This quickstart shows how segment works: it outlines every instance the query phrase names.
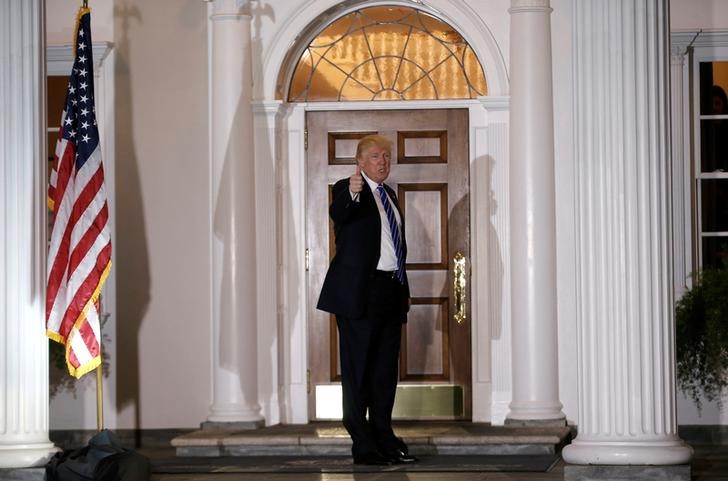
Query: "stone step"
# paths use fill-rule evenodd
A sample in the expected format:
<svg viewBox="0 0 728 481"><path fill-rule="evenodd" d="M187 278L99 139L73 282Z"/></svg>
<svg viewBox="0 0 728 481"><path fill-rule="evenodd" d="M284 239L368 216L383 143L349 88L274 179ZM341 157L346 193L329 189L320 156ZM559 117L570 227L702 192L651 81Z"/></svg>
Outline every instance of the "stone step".
<svg viewBox="0 0 728 481"><path fill-rule="evenodd" d="M565 426L540 426L536 427L514 426L492 426L488 424L461 422L426 422L394 423L395 433L408 444L410 452L415 455L536 455L557 454L571 438L571 429ZM177 456L192 457L245 456L350 456L351 441L347 433L340 423L316 422L305 425L280 425L251 430L223 429L219 426L209 429L202 429L176 437L171 441Z"/></svg>

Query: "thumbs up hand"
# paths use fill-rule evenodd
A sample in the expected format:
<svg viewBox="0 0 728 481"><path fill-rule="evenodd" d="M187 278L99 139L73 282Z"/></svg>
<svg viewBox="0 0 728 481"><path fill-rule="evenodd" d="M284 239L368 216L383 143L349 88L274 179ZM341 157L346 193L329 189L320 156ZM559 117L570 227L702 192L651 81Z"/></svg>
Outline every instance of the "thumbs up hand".
<svg viewBox="0 0 728 481"><path fill-rule="evenodd" d="M357 163L355 172L349 179L349 189L351 193L356 194L361 192L363 188L363 184L364 180L361 174L361 171L358 163Z"/></svg>

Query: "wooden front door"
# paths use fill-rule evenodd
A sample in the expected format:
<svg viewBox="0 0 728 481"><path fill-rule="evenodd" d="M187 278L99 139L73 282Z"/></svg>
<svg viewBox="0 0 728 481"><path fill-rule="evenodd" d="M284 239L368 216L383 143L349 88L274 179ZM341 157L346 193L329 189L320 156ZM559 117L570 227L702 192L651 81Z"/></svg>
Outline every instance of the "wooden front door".
<svg viewBox="0 0 728 481"><path fill-rule="evenodd" d="M351 175L355 168L355 152L358 139L370 133L384 134L393 141L391 174L386 182L396 191L405 217L408 248L407 270L411 288L412 304L407 323L404 327L400 361L400 378L393 416L400 419L469 419L471 415L471 360L469 270L469 214L468 111L457 109L440 110L358 111L308 112L307 117L307 215L308 275L309 419L327 419L340 417L341 402L336 321L334 316L315 309L319 294L335 246L332 225L328 216L331 188L336 181Z"/></svg>

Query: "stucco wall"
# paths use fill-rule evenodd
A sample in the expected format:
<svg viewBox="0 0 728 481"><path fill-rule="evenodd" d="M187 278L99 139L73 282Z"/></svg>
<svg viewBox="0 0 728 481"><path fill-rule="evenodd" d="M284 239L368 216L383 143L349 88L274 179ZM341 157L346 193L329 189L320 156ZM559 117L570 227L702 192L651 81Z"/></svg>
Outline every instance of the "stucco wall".
<svg viewBox="0 0 728 481"><path fill-rule="evenodd" d="M46 30L47 44L52 45L67 44L72 42L77 11L82 2L75 0L51 0L46 2ZM111 42L114 38L114 30L113 15L114 1L92 1L89 4L92 16L92 30L94 42L107 41Z"/></svg>
<svg viewBox="0 0 728 481"><path fill-rule="evenodd" d="M206 4L197 0L170 0L160 1L128 0L117 4L114 19L114 41L117 49L115 118L116 126L117 255L118 369L117 407L119 427L140 426L146 428L193 427L206 418L210 391L210 340L209 211L207 109L207 45Z"/></svg>
<svg viewBox="0 0 728 481"><path fill-rule="evenodd" d="M700 30L698 29L709 30L725 29L728 28L728 2L721 0L670 0L671 18L671 31Z"/></svg>

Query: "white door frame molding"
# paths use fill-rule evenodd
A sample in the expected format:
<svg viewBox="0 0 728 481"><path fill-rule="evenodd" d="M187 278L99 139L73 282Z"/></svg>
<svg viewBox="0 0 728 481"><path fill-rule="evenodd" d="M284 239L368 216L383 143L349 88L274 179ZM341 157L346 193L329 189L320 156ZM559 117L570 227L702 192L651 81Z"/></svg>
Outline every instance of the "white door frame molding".
<svg viewBox="0 0 728 481"><path fill-rule="evenodd" d="M256 222L256 253L259 264L276 271L275 277L258 268L258 343L269 348L259 352L259 390L266 423L308 423L307 388L307 362L305 189L306 184L305 153L305 115L307 111L319 110L468 108L470 122L472 307L473 421L503 424L511 397L510 288L510 268L507 260L509 251L508 185L508 78L507 65L496 36L480 15L464 0L429 1L391 0L358 1L310 0L296 14L281 22L275 35L276 41L260 53L261 68L257 69L253 81L253 99L268 99L254 102L256 210L265 213L265 222ZM457 29L470 44L480 61L486 76L489 95L477 100L333 103L325 102L291 104L278 99L277 82L287 71L290 46L306 43L304 35L324 12L337 5L343 5L339 16L361 7L382 4L399 4L424 10L442 19Z"/></svg>
<svg viewBox="0 0 728 481"><path fill-rule="evenodd" d="M277 267L277 317L259 323L259 336L277 339L277 356L261 360L261 370L280 373L280 391L264 408L266 420L295 424L308 422L307 395L307 313L305 252L307 247L305 227L306 204L305 133L305 112L322 110L376 110L462 108L469 110L469 125L471 234L473 421L502 424L510 397L510 302L508 285L509 279L508 248L508 97L484 97L478 100L328 103L287 104L279 101L255 103L254 107L256 126L256 197L256 205L262 204L262 197L275 199L275 227L259 233L258 260ZM275 179L275 196L267 190L273 187L271 179ZM262 145L261 138L268 138L268 145ZM498 276L492 275L495 262ZM260 184L264 177L270 181ZM492 372L499 373L493 380Z"/></svg>

